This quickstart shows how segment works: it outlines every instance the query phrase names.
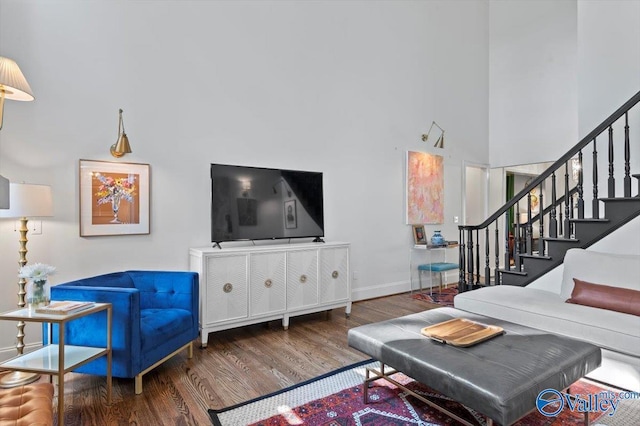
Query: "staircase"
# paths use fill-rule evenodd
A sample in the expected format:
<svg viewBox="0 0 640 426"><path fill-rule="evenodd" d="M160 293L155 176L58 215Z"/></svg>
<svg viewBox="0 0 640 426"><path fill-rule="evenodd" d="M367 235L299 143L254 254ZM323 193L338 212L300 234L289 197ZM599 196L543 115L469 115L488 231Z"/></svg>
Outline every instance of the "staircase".
<svg viewBox="0 0 640 426"><path fill-rule="evenodd" d="M632 144L629 118L636 119L640 114L640 91L576 145L480 225L459 225L459 292L490 285L510 285L525 286L563 263L565 252L571 248L586 248L640 215L640 174L631 174L631 149L640 149L640 134L635 132ZM606 180L601 177L601 170L606 170ZM535 191L538 195L538 205L533 200ZM537 238L533 231L539 229ZM599 155L598 149L607 154ZM550 199L545 206L545 198Z"/></svg>

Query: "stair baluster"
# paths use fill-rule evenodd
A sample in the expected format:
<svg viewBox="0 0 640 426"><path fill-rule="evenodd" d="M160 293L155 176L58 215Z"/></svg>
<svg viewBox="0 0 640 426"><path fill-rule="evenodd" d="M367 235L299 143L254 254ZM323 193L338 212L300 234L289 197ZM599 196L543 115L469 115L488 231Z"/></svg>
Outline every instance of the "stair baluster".
<svg viewBox="0 0 640 426"><path fill-rule="evenodd" d="M479 231L477 228L476 233L476 257L475 261L476 269L476 279L475 283L477 286L480 285L480 254L479 256L480 248L480 244Z"/></svg>
<svg viewBox="0 0 640 426"><path fill-rule="evenodd" d="M532 195L529 191L527 198L527 222L525 226L526 240L526 254L531 255L532 253L533 238L532 233Z"/></svg>
<svg viewBox="0 0 640 426"><path fill-rule="evenodd" d="M582 164L583 166L582 150L580 150L578 154L578 182L577 187L578 197L577 202L578 216L579 220L584 218L584 209L583 186L583 171Z"/></svg>
<svg viewBox="0 0 640 426"><path fill-rule="evenodd" d="M500 246L499 239L498 219L495 222L495 269L494 273L495 275L494 280L494 284L497 285L501 284L500 279L499 268L500 270L499 261Z"/></svg>
<svg viewBox="0 0 640 426"><path fill-rule="evenodd" d="M467 286L466 277L466 273L465 250L465 237L464 230L459 226L459 283L458 288L459 292L467 291L466 284Z"/></svg>
<svg viewBox="0 0 640 426"><path fill-rule="evenodd" d="M485 230L485 260L484 277L484 281L485 285L490 285L490 239L489 226Z"/></svg>
<svg viewBox="0 0 640 426"><path fill-rule="evenodd" d="M556 208L557 204L556 185L556 175L554 171L551 176L552 178L552 202L551 206L552 206L550 213L550 222L549 237L553 238L557 238L558 234L558 223L556 217L557 213Z"/></svg>
<svg viewBox="0 0 640 426"><path fill-rule="evenodd" d="M592 218L596 219L600 217L599 212L598 187L598 177L597 154L596 139L594 136L593 143L593 162L592 167L593 189L592 212Z"/></svg>
<svg viewBox="0 0 640 426"><path fill-rule="evenodd" d="M545 212L544 205L544 199L542 187L543 187L541 182L540 186L539 207L539 225L538 248L538 254L543 257L544 253L544 210Z"/></svg>
<svg viewBox="0 0 640 426"><path fill-rule="evenodd" d="M473 251L474 249L473 234L473 230L469 230L468 234L467 247L468 254L467 258L468 266L468 273L469 275L468 280L469 282L467 286L468 289L472 289L474 282L474 255Z"/></svg>
<svg viewBox="0 0 640 426"><path fill-rule="evenodd" d="M570 199L569 188L569 183L568 162L565 162L565 168L564 191L565 191L564 198L564 221L563 226L564 230L563 237L568 240L571 236L571 231L570 220L571 216Z"/></svg>
<svg viewBox="0 0 640 426"><path fill-rule="evenodd" d="M613 133L613 127L609 125L608 134L608 159L609 163L608 168L609 172L608 185L608 198L615 198L615 189L614 166L614 156Z"/></svg>
<svg viewBox="0 0 640 426"><path fill-rule="evenodd" d="M521 270L521 260L520 256L522 239L521 237L520 220L520 214L519 203L516 203L516 215L515 213L516 218L514 246L514 264L516 272Z"/></svg>
<svg viewBox="0 0 640 426"><path fill-rule="evenodd" d="M625 114L625 138L624 145L625 165L624 188L624 197L631 197L631 188L630 165L630 145L629 132L628 115L628 111Z"/></svg>
<svg viewBox="0 0 640 426"><path fill-rule="evenodd" d="M505 248L504 252L505 256L504 263L504 269L510 269L510 261L512 256L512 252L510 246L510 237L511 239L510 232L510 214L508 208L505 213ZM515 234L513 237L514 241L515 246Z"/></svg>

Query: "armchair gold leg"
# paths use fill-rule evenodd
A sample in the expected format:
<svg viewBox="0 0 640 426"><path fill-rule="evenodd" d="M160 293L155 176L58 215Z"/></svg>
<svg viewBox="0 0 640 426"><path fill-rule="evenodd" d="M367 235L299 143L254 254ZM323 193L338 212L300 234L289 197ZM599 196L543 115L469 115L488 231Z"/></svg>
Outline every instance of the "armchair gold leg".
<svg viewBox="0 0 640 426"><path fill-rule="evenodd" d="M184 349L188 349L188 358L193 358L193 342L189 342L178 349L152 365L143 371L136 375L134 379L135 393L137 395L141 394L143 390L142 381L143 375L172 357Z"/></svg>
<svg viewBox="0 0 640 426"><path fill-rule="evenodd" d="M135 385L134 383L135 394L138 395L142 393L142 373L137 375L136 375L134 379Z"/></svg>

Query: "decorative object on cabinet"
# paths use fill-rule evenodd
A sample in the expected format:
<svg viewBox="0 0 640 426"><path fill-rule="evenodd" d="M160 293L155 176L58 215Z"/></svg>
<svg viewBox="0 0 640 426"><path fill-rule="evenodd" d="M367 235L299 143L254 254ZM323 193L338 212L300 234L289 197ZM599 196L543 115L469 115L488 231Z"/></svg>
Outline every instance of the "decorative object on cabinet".
<svg viewBox="0 0 640 426"><path fill-rule="evenodd" d="M135 394L142 394L142 376L182 350L187 349L188 358L192 358L192 342L198 337L198 314L199 298L197 274L192 272L170 271L124 271L86 278L53 286L51 290L53 300L108 302L113 304L113 362L112 375L116 377L135 379ZM67 325L67 343L71 345L96 346L97 331L105 329L106 325L104 317L90 316ZM106 374L106 364L101 358L72 370L76 372L102 376Z"/></svg>
<svg viewBox="0 0 640 426"><path fill-rule="evenodd" d="M426 244L425 232L424 225L412 225L414 244Z"/></svg>
<svg viewBox="0 0 640 426"><path fill-rule="evenodd" d="M117 142L110 147L110 152L113 157L119 158L123 156L127 153L131 153L132 152L127 135L126 135L122 116L123 110L119 108L119 122L118 135Z"/></svg>
<svg viewBox="0 0 640 426"><path fill-rule="evenodd" d="M278 319L282 319L283 327L287 330L290 317L344 307L347 317L351 311L351 300L349 258L349 243L329 242L323 244L311 243L285 244L227 248L190 248L190 269L200 275L200 312L201 342L203 347L207 346L209 333L226 329Z"/></svg>
<svg viewBox="0 0 640 426"><path fill-rule="evenodd" d="M297 221L296 200L290 200L285 202L284 201L285 221L285 229L293 229L297 228Z"/></svg>
<svg viewBox="0 0 640 426"><path fill-rule="evenodd" d="M441 224L444 220L444 174L443 157L421 152L408 151L406 163L406 223Z"/></svg>
<svg viewBox="0 0 640 426"><path fill-rule="evenodd" d="M431 132L434 126L438 128L441 132L440 135L433 146L437 148L444 148L444 135L445 131L434 121L432 121L432 123L427 133L422 135L422 141L427 142Z"/></svg>
<svg viewBox="0 0 640 426"><path fill-rule="evenodd" d="M0 218L19 218L20 223L19 234L19 264L22 269L27 263L27 252L28 217L48 217L53 215L53 206L51 190L51 186L32 184L20 184L10 183L10 208L6 210L0 210ZM25 373L16 371L0 378L0 387L10 387L22 385L34 382L39 378L39 374ZM18 307L23 308L26 304L25 297L26 293L25 288L27 283L26 278L20 277L18 281ZM19 356L23 354L24 344L24 321L19 321L17 326L18 330L16 348Z"/></svg>
<svg viewBox="0 0 640 426"><path fill-rule="evenodd" d="M128 235L133 234L150 234L150 168L149 164L108 162L88 160L80 160L80 236Z"/></svg>

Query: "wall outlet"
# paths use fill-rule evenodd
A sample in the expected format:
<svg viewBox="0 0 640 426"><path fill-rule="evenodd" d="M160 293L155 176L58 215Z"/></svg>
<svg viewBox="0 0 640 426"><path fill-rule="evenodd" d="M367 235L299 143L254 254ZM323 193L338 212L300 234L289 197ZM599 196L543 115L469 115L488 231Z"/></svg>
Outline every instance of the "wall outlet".
<svg viewBox="0 0 640 426"><path fill-rule="evenodd" d="M453 220L455 224L458 224L459 222L459 218L458 216L454 216Z"/></svg>
<svg viewBox="0 0 640 426"><path fill-rule="evenodd" d="M29 220L27 223L28 235L41 235L42 233L42 221L40 220ZM14 226L14 230L17 231L20 229L21 225L20 220L16 221Z"/></svg>
<svg viewBox="0 0 640 426"><path fill-rule="evenodd" d="M352 277L353 281L357 281L359 278L359 276L358 271L353 271Z"/></svg>

